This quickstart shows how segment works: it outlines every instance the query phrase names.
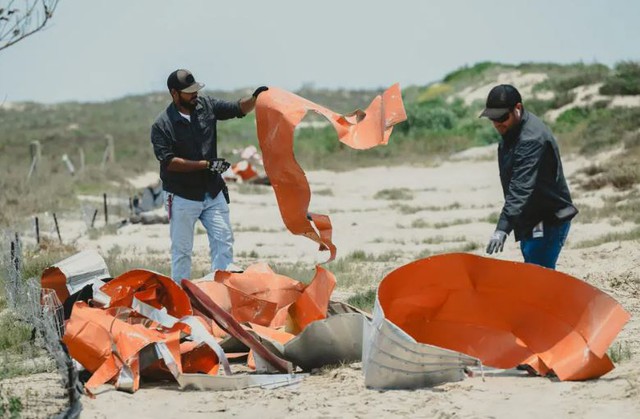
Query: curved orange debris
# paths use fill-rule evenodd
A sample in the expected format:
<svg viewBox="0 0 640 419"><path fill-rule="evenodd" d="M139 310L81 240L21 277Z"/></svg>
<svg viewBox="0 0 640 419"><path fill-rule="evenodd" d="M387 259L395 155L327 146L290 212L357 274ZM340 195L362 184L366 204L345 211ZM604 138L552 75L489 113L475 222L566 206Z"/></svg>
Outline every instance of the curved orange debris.
<svg viewBox="0 0 640 419"><path fill-rule="evenodd" d="M134 297L144 303L158 309L164 307L167 309L167 313L174 317L179 318L192 314L191 305L189 299L182 289L171 278L156 272L140 269L134 269L123 274L112 280L99 289L111 298L110 307L122 306L127 307L132 307L132 301Z"/></svg>
<svg viewBox="0 0 640 419"><path fill-rule="evenodd" d="M253 167L248 161L244 160L239 162L232 165L231 168L234 174L236 174L243 181L248 181L257 177L258 175L257 171Z"/></svg>
<svg viewBox="0 0 640 419"><path fill-rule="evenodd" d="M89 371L94 373L86 384L87 389L93 389L107 382L115 380L118 388L118 375L123 368L129 369L133 382L127 386L133 391L137 390L140 376L138 354L143 348L153 343L164 342L176 360L180 360L179 339L180 331L165 333L149 329L140 324L129 324L113 316L106 310L89 307L85 302L76 302L72 311L71 317L67 323L63 342L67 345L70 355L79 362Z"/></svg>
<svg viewBox="0 0 640 419"><path fill-rule="evenodd" d="M263 154L265 171L273 187L284 223L292 234L305 236L320 244L321 250L330 250L329 262L335 258L335 247L331 241L331 225L328 217L322 221L324 225L319 226L315 218L311 223L308 217L309 212L310 190L304 172L295 159L293 151L294 129L302 120L308 111L313 111L325 117L337 131L339 141L355 149L366 149L387 143L394 125L405 120L406 116L399 85L395 84L373 100L365 111L357 110L349 115L341 115L287 91L276 88L270 88L259 96L256 108L257 134Z"/></svg>
<svg viewBox="0 0 640 419"><path fill-rule="evenodd" d="M511 368L526 362L543 375L550 369L562 380L580 380L598 377L614 368L605 351L631 316L613 298L589 284L563 273L530 264L503 261L467 254L456 253L436 256L416 261L397 269L384 278L378 289L378 299L386 318L401 328L419 342L458 351L480 359L486 365L499 368Z"/></svg>
<svg viewBox="0 0 640 419"><path fill-rule="evenodd" d="M316 266L316 274L309 285L276 273L266 263L258 263L250 266L243 273L233 273L221 271L216 272L214 281L201 281L193 283L220 307L229 313L239 322L250 322L261 326L280 327L288 324L297 333L312 321L326 318L330 295L336 284L335 276L324 268Z"/></svg>

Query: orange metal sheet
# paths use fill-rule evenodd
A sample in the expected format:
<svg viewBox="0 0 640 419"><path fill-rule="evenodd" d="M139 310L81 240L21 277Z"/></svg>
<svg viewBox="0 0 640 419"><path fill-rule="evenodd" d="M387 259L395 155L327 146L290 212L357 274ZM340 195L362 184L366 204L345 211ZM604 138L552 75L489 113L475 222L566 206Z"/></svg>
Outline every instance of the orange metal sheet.
<svg viewBox="0 0 640 419"><path fill-rule="evenodd" d="M487 365L500 368L511 368L526 362L543 375L550 369L562 380L580 380L598 377L613 369L613 365L606 354L607 349L630 316L613 298L589 284L563 273L530 264L503 261L459 253L436 256L416 261L397 269L384 278L378 289L378 299L387 319L401 328L419 342L454 350L478 358Z"/></svg>
<svg viewBox="0 0 640 419"><path fill-rule="evenodd" d="M264 168L274 190L284 224L293 234L305 236L320 244L320 250L330 250L329 262L335 258L336 250L331 240L331 226L329 218L323 219L323 225L317 225L317 219L309 220L310 190L304 172L295 159L293 151L294 129L302 120L308 111L313 111L325 117L337 131L339 141L354 149L366 149L383 144L387 144L394 125L405 120L406 116L399 85L395 84L373 100L365 111L359 110L347 115L341 115L287 91L272 87L258 97L256 108L257 133L264 160Z"/></svg>
<svg viewBox="0 0 640 419"><path fill-rule="evenodd" d="M234 317L239 322L249 322L264 326L279 327L287 325L297 333L312 321L325 318L327 313L329 297L335 286L336 281L332 273L318 266L316 274L310 285L306 285L298 281L276 273L266 263L258 263L248 267L243 273L232 273L221 271L216 272L214 281L201 281L193 283L219 306Z"/></svg>
<svg viewBox="0 0 640 419"><path fill-rule="evenodd" d="M327 311L331 295L336 284L336 277L329 271L320 266L316 266L316 274L311 282L306 288L298 300L289 308L289 312L292 322L290 331L296 334L303 330L309 324L314 321L325 319L327 315Z"/></svg>
<svg viewBox="0 0 640 419"><path fill-rule="evenodd" d="M248 161L244 160L239 162L232 165L231 168L233 172L237 176L245 182L257 177L258 175L257 171L253 167Z"/></svg>
<svg viewBox="0 0 640 419"><path fill-rule="evenodd" d="M140 324L129 324L116 318L106 310L92 308L83 302L79 302L74 305L71 316L67 323L63 342L67 345L70 355L84 366L89 371L94 373L85 386L90 390L116 378L118 373L124 368L130 368L133 376L133 391L137 390L139 383L139 369L137 355L145 346L158 342L165 342L176 360L180 360L180 353L178 340L180 332L162 333L158 331L148 329Z"/></svg>
<svg viewBox="0 0 640 419"><path fill-rule="evenodd" d="M127 307L132 307L132 301L134 297L143 302L155 308L166 307L167 313L174 317L179 318L192 314L191 305L189 299L182 289L170 278L157 272L139 269L135 269L127 272L112 280L99 289L111 298L110 307L120 306Z"/></svg>
<svg viewBox="0 0 640 419"><path fill-rule="evenodd" d="M205 293L189 280L183 279L182 285L196 308L210 318L214 320L228 333L238 339L248 347L257 353L279 371L284 372L291 372L292 368L290 364L272 353L259 342L254 336L250 334L228 313L215 304Z"/></svg>

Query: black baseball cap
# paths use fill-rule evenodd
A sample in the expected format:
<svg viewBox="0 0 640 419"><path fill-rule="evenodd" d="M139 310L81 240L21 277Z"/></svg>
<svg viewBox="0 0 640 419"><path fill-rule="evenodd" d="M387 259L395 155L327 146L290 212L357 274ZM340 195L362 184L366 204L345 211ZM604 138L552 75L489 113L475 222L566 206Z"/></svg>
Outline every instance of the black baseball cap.
<svg viewBox="0 0 640 419"><path fill-rule="evenodd" d="M479 117L486 117L490 119L499 119L515 107L516 103L521 103L522 99L520 94L514 86L506 84L502 84L494 87L489 93L486 102L486 107L480 115Z"/></svg>
<svg viewBox="0 0 640 419"><path fill-rule="evenodd" d="M169 90L174 89L186 93L193 93L198 91L204 87L204 84L196 82L194 77L190 71L183 69L179 69L172 72L169 76L167 80L167 86Z"/></svg>

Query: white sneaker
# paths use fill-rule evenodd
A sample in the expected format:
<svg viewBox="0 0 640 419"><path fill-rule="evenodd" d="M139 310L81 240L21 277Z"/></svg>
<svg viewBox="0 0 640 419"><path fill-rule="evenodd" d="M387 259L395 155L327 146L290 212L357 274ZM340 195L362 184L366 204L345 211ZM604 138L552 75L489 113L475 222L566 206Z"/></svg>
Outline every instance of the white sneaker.
<svg viewBox="0 0 640 419"><path fill-rule="evenodd" d="M244 268L243 268L238 265L234 263L229 263L231 264L228 264L225 270L226 271L234 273L240 273L244 272Z"/></svg>

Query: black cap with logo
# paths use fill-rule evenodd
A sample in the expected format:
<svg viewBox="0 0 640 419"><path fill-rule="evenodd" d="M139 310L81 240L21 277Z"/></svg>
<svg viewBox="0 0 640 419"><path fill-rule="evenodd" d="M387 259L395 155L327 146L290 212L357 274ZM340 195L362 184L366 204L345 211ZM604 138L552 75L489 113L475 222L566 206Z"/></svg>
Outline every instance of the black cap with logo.
<svg viewBox="0 0 640 419"><path fill-rule="evenodd" d="M169 90L174 89L186 93L193 93L198 91L204 87L204 84L196 82L194 77L190 71L183 69L178 69L170 74L167 80L167 86Z"/></svg>
<svg viewBox="0 0 640 419"><path fill-rule="evenodd" d="M490 119L499 119L512 109L514 108L516 104L522 102L521 96L517 89L511 85L503 84L494 87L489 93L486 102L486 107L480 115L479 117L486 117Z"/></svg>

